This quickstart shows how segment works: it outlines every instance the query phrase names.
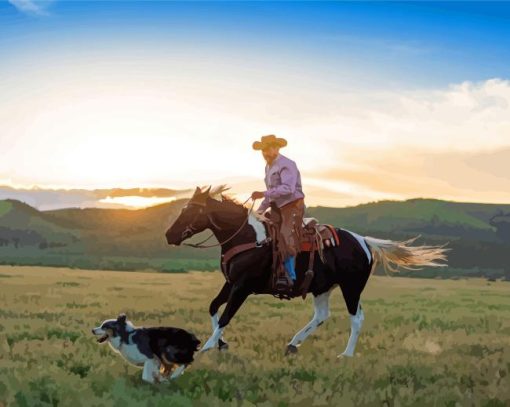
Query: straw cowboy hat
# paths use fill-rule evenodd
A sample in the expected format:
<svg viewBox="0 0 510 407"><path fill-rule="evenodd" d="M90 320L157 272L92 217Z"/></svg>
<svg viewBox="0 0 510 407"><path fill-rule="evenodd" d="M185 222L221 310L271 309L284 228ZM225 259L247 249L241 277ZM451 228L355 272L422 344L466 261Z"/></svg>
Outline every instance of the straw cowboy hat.
<svg viewBox="0 0 510 407"><path fill-rule="evenodd" d="M272 145L280 147L284 147L287 145L287 141L283 138L278 138L274 135L267 135L261 137L261 141L255 141L253 144L253 149L256 150L261 150Z"/></svg>

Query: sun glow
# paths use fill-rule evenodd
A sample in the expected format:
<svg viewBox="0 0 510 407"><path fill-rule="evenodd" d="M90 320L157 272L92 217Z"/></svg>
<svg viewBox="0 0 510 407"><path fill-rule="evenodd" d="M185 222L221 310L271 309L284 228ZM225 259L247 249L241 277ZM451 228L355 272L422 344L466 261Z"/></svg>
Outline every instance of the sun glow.
<svg viewBox="0 0 510 407"><path fill-rule="evenodd" d="M262 190L265 164L260 153L250 147L264 134L276 134L290 142L281 153L296 161L302 174L307 203L338 206L382 199L403 199L426 195L444 199L453 198L487 202L508 202L510 179L504 176L509 153L508 138L510 103L510 81L493 79L477 83L466 82L435 90L379 92L374 100L372 92L360 88L354 96L324 88L302 89L284 81L280 85L277 98L273 98L273 83L259 82L247 73L236 75L238 83L226 79L230 71L221 71L217 79L211 80L204 70L186 72L169 56L153 51L149 66L127 55L108 58L98 51L86 56L72 55L73 70L62 56L42 56L39 67L0 71L0 143L3 154L0 163L0 185L63 188L136 188L150 185L160 188L192 188L196 185L223 183L237 184L237 192L247 197L254 189ZM109 197L99 203L121 207L140 208L168 201L163 198ZM190 57L189 66L200 66L198 59ZM339 109L325 110L322 106L343 106Z"/></svg>
<svg viewBox="0 0 510 407"><path fill-rule="evenodd" d="M133 196L111 197L109 196L100 200L101 203L123 205L130 208L143 208L159 204L175 201L177 199L174 197L155 197L157 196L149 197Z"/></svg>

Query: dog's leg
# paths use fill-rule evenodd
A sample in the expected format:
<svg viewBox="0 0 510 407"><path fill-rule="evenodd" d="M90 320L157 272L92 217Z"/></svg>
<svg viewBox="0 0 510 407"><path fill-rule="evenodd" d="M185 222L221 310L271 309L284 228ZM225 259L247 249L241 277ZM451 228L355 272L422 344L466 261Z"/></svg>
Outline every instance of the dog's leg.
<svg viewBox="0 0 510 407"><path fill-rule="evenodd" d="M152 359L148 359L144 364L142 376L142 380L143 380L149 383L154 383L155 381L154 374L154 363Z"/></svg>
<svg viewBox="0 0 510 407"><path fill-rule="evenodd" d="M154 364L153 376L155 381L155 383L159 384L164 382L168 382L169 380L168 378L164 376L161 372L161 363L158 362L160 361L155 361Z"/></svg>
<svg viewBox="0 0 510 407"><path fill-rule="evenodd" d="M177 368L174 371L170 377L170 379L175 379L181 375L184 371L186 367L186 365L182 364L184 365L181 365Z"/></svg>
<svg viewBox="0 0 510 407"><path fill-rule="evenodd" d="M160 370L160 365L161 365L160 361L154 358L155 359L148 359L144 364L142 378L146 382L154 384L164 382L169 380L162 376Z"/></svg>
<svg viewBox="0 0 510 407"><path fill-rule="evenodd" d="M170 375L177 365L167 360L164 354L162 356L163 361L160 366L160 374L165 377L167 377Z"/></svg>

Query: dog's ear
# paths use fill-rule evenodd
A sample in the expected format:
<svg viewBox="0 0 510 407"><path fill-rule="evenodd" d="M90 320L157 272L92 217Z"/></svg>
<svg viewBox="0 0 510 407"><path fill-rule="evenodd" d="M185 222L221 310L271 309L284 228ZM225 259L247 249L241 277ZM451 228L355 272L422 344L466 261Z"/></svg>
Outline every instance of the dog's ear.
<svg viewBox="0 0 510 407"><path fill-rule="evenodd" d="M126 320L126 318L127 318L125 313L121 313L117 318L117 322L124 324L125 324Z"/></svg>

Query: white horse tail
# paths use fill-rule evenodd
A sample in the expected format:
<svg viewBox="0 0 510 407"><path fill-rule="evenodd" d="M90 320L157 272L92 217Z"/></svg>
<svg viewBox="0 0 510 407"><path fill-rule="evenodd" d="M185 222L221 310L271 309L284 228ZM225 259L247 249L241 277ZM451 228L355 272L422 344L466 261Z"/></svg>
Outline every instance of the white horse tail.
<svg viewBox="0 0 510 407"><path fill-rule="evenodd" d="M441 263L437 261L447 261L446 252L451 249L445 248L446 244L441 246L429 246L425 245L419 246L410 246L420 235L411 239L403 241L396 241L379 239L371 237L363 237L371 250L374 260L372 271L374 270L378 262L382 262L386 274L390 271L394 273L399 272L398 268L401 267L408 270L420 270L422 266L433 267L444 267L448 265ZM392 264L397 265L395 269Z"/></svg>

